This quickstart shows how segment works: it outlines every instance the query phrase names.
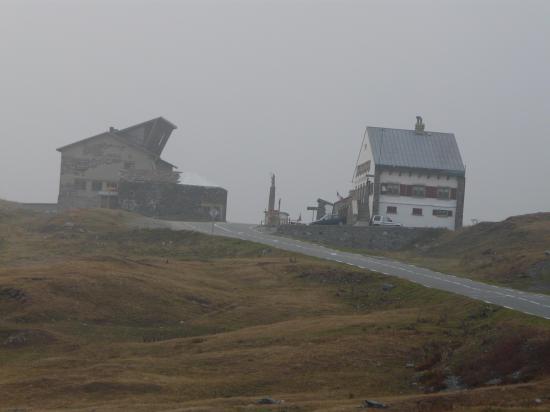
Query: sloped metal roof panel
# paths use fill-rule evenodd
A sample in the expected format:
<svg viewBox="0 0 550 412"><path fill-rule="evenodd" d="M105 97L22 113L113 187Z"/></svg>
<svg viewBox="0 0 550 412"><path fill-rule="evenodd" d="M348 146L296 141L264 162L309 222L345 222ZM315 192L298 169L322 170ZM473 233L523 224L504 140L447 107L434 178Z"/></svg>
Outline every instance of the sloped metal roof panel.
<svg viewBox="0 0 550 412"><path fill-rule="evenodd" d="M387 166L430 169L464 174L465 169L455 137L453 133L427 132L420 134L412 130L383 128L377 127L368 127L367 132L373 153L375 164Z"/></svg>

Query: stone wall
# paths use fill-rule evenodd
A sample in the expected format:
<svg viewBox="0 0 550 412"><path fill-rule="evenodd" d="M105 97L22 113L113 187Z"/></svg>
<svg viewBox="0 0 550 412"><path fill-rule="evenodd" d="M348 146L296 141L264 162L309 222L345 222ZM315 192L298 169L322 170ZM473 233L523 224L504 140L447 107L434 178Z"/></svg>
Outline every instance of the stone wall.
<svg viewBox="0 0 550 412"><path fill-rule="evenodd" d="M443 229L417 228L359 226L345 226L317 225L308 226L304 225L286 225L277 227L276 234L327 245L332 247L341 248L372 250L386 250L391 251L407 249L436 238L447 231Z"/></svg>
<svg viewBox="0 0 550 412"><path fill-rule="evenodd" d="M218 210L217 221L226 221L227 192L224 188L186 185L162 182L131 182L121 181L119 185L119 207L126 210L142 214L147 216L172 220L199 221L211 221L210 210L214 209Z"/></svg>
<svg viewBox="0 0 550 412"><path fill-rule="evenodd" d="M102 207L101 192L116 192L121 172L128 167L138 170L156 170L156 158L142 150L129 145L106 132L91 139L61 149L61 163L60 186L58 202L61 209L74 208L91 208Z"/></svg>

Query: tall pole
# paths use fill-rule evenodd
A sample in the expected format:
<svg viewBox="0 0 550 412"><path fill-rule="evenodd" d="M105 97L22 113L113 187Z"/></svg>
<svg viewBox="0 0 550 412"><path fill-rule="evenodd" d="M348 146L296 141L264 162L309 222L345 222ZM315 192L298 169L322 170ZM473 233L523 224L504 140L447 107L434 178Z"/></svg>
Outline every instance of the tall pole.
<svg viewBox="0 0 550 412"><path fill-rule="evenodd" d="M275 174L271 174L271 185L269 195L268 212L266 220L266 223L268 226L273 224L273 220L275 209L275 197L276 193L275 182Z"/></svg>

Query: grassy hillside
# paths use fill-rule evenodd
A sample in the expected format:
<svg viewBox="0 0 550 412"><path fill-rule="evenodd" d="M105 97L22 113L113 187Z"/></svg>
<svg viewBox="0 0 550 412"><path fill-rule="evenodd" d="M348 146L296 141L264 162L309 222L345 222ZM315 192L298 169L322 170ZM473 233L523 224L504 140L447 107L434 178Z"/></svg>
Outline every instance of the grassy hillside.
<svg viewBox="0 0 550 412"><path fill-rule="evenodd" d="M65 410L298 411L356 411L363 399L377 399L391 404L391 411L446 411L549 410L550 325L544 321L374 273L275 250L259 244L166 230L129 230L126 225L134 216L113 211L76 211L52 217L10 209L11 216L0 219L0 366L0 410ZM256 405L256 399L266 396L284 400L285 404L270 406ZM455 387L468 387L467 391L447 392Z"/></svg>
<svg viewBox="0 0 550 412"><path fill-rule="evenodd" d="M538 292L550 292L550 212L510 217L502 222L485 222L454 232L448 232L438 239L417 247L402 254L406 259L451 272L464 274L477 279Z"/></svg>
<svg viewBox="0 0 550 412"><path fill-rule="evenodd" d="M323 244L353 252L374 255L380 255L409 262L422 266L487 282L540 293L550 293L550 213L538 213L511 217L501 222L484 222L455 231L438 230L426 235L404 249L393 251L369 250L357 242L352 247L344 246L333 238L327 237Z"/></svg>

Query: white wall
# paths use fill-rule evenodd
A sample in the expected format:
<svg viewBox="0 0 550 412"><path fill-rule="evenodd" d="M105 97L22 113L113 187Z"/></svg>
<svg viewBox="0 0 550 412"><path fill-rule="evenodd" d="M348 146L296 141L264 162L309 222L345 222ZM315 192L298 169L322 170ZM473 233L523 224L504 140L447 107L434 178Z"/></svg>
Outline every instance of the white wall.
<svg viewBox="0 0 550 412"><path fill-rule="evenodd" d="M353 175L352 184L354 189L358 188L369 180L373 183L375 178L370 178L366 175L374 175L375 171L375 165L372 150L368 136L366 134L363 140L355 167L353 171ZM358 165L359 165L364 163L368 161L372 162L370 169L366 174L356 177L355 173ZM372 213L373 207L373 198L372 194L369 198L369 209Z"/></svg>
<svg viewBox="0 0 550 412"><path fill-rule="evenodd" d="M455 227L455 218L457 201L451 199L447 200L432 198L421 198L415 197L380 194L379 205L379 210L380 214L386 215L387 206L395 206L397 209L397 214L388 214L395 221L401 223L407 227L436 227L447 228L453 230ZM450 176L448 180L446 175L441 175L438 180L437 175L429 176L425 174L412 173L409 177L409 173L401 173L401 176L396 172L391 173L387 171L383 171L380 176L380 183L395 183L407 185L442 186L441 187L457 188L458 184L456 177ZM453 214L451 217L443 217L433 216L433 209L438 209L451 210ZM416 216L412 214L412 208L423 208L423 216Z"/></svg>

